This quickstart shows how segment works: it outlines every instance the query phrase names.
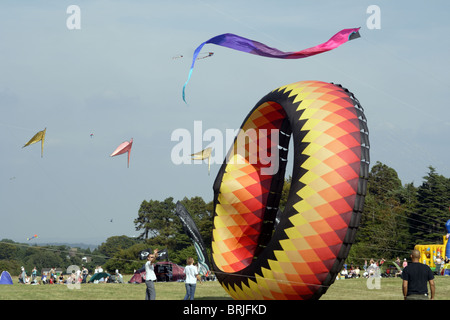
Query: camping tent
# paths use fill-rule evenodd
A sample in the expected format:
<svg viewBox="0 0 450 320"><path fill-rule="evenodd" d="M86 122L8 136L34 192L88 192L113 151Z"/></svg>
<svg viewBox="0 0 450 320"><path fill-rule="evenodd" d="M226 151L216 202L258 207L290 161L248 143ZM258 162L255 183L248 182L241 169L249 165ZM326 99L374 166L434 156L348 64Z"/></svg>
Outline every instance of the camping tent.
<svg viewBox="0 0 450 320"><path fill-rule="evenodd" d="M138 284L144 282L146 272L136 272L128 282L129 283L134 283Z"/></svg>
<svg viewBox="0 0 450 320"><path fill-rule="evenodd" d="M0 276L0 284L12 285L13 283L12 278L8 271L3 271Z"/></svg>
<svg viewBox="0 0 450 320"><path fill-rule="evenodd" d="M96 273L89 279L89 283L91 283L97 280L101 280L103 278L106 282L106 278L110 276L110 274L105 272L100 272L102 273Z"/></svg>

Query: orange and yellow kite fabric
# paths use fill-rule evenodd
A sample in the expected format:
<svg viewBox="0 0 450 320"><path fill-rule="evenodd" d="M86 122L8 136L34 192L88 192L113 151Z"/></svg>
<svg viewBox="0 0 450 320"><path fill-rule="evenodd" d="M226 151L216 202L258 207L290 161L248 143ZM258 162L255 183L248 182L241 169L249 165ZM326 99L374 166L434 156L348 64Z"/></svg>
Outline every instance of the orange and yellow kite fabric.
<svg viewBox="0 0 450 320"><path fill-rule="evenodd" d="M319 299L334 281L347 256L359 225L365 197L369 163L369 147L367 123L361 106L353 94L339 85L317 81L302 81L278 88L260 100L246 118L219 172L214 184L214 223L212 249L213 267L222 286L234 299L263 300ZM291 136L293 140L293 168L291 185L287 202L278 222L276 220L284 179ZM278 153L276 166L267 162L267 157L274 159L274 153Z"/></svg>

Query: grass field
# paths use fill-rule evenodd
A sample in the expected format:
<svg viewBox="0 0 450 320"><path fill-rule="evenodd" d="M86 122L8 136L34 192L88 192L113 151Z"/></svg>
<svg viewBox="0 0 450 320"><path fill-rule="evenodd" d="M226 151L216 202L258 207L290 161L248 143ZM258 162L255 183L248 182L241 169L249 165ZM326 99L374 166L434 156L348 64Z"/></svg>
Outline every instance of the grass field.
<svg viewBox="0 0 450 320"><path fill-rule="evenodd" d="M113 284L103 283L95 284L91 283L81 285L80 289L70 289L65 285L28 285L18 284L17 277L13 277L14 285L0 285L0 300L145 300L145 284ZM342 301L355 300L403 300L401 288L402 282L400 278L382 278L380 282L380 289L368 289L367 279L353 279L337 280L319 300L338 300ZM198 283L195 295L195 300L232 300L217 281ZM156 286L157 300L182 300L185 294L185 287L183 282L157 282ZM444 276L435 277L436 289L436 300L450 300L450 277ZM126 281L132 276L123 276Z"/></svg>

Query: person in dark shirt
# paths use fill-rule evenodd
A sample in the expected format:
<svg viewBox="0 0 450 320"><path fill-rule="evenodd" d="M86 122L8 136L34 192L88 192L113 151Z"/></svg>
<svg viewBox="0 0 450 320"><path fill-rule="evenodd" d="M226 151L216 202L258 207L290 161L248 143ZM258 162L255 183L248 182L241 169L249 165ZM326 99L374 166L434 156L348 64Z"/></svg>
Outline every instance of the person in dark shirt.
<svg viewBox="0 0 450 320"><path fill-rule="evenodd" d="M428 300L428 283L430 287L430 299L434 301L435 293L435 289L434 276L432 271L429 266L426 265L419 262L420 260L420 252L417 250L412 250L411 255L412 263L408 264L404 269L402 273L403 284L402 287L403 295L405 300Z"/></svg>

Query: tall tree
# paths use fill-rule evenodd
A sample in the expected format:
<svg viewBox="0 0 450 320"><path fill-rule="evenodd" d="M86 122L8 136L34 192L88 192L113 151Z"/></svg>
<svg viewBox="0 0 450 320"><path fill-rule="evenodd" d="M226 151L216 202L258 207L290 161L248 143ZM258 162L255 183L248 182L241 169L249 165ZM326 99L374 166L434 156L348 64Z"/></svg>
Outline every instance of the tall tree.
<svg viewBox="0 0 450 320"><path fill-rule="evenodd" d="M121 250L126 249L130 247L135 244L136 244L136 240L130 237L123 235L121 236L114 236L110 237L103 243L98 247L98 251L100 254L110 258L116 255Z"/></svg>
<svg viewBox="0 0 450 320"><path fill-rule="evenodd" d="M163 201L152 200L148 201L143 201L138 213L138 217L134 220L136 231L142 230L141 235L137 238L146 240L146 243L152 246L157 246L161 249L164 247L174 247L176 243L176 237L179 223L175 213L175 204L172 197L168 197Z"/></svg>
<svg viewBox="0 0 450 320"><path fill-rule="evenodd" d="M418 243L442 243L442 236L446 233L445 224L449 217L450 191L450 180L441 175L439 175L433 167L429 165L429 172L424 178L422 185L418 187L417 194L417 205L410 217L411 233Z"/></svg>
<svg viewBox="0 0 450 320"><path fill-rule="evenodd" d="M142 230L142 232L139 236L140 239L149 239L157 236L166 237L173 235L174 221L175 216L174 215L175 205L171 196L163 201L152 200L148 201L144 200L141 204L138 214L138 218L134 220L136 231Z"/></svg>
<svg viewBox="0 0 450 320"><path fill-rule="evenodd" d="M369 175L368 192L375 197L380 200L387 198L390 198L391 194L395 192L400 189L402 185L397 173L394 169L378 161L371 169Z"/></svg>
<svg viewBox="0 0 450 320"><path fill-rule="evenodd" d="M402 201L401 195L404 195L402 184L395 170L384 164L377 162L372 168L369 174L367 192L364 209L361 218L360 227L357 234L356 240L351 252L350 257L362 257L366 258L377 257L391 258L399 252L403 251L406 244L408 227L406 220L408 210Z"/></svg>

